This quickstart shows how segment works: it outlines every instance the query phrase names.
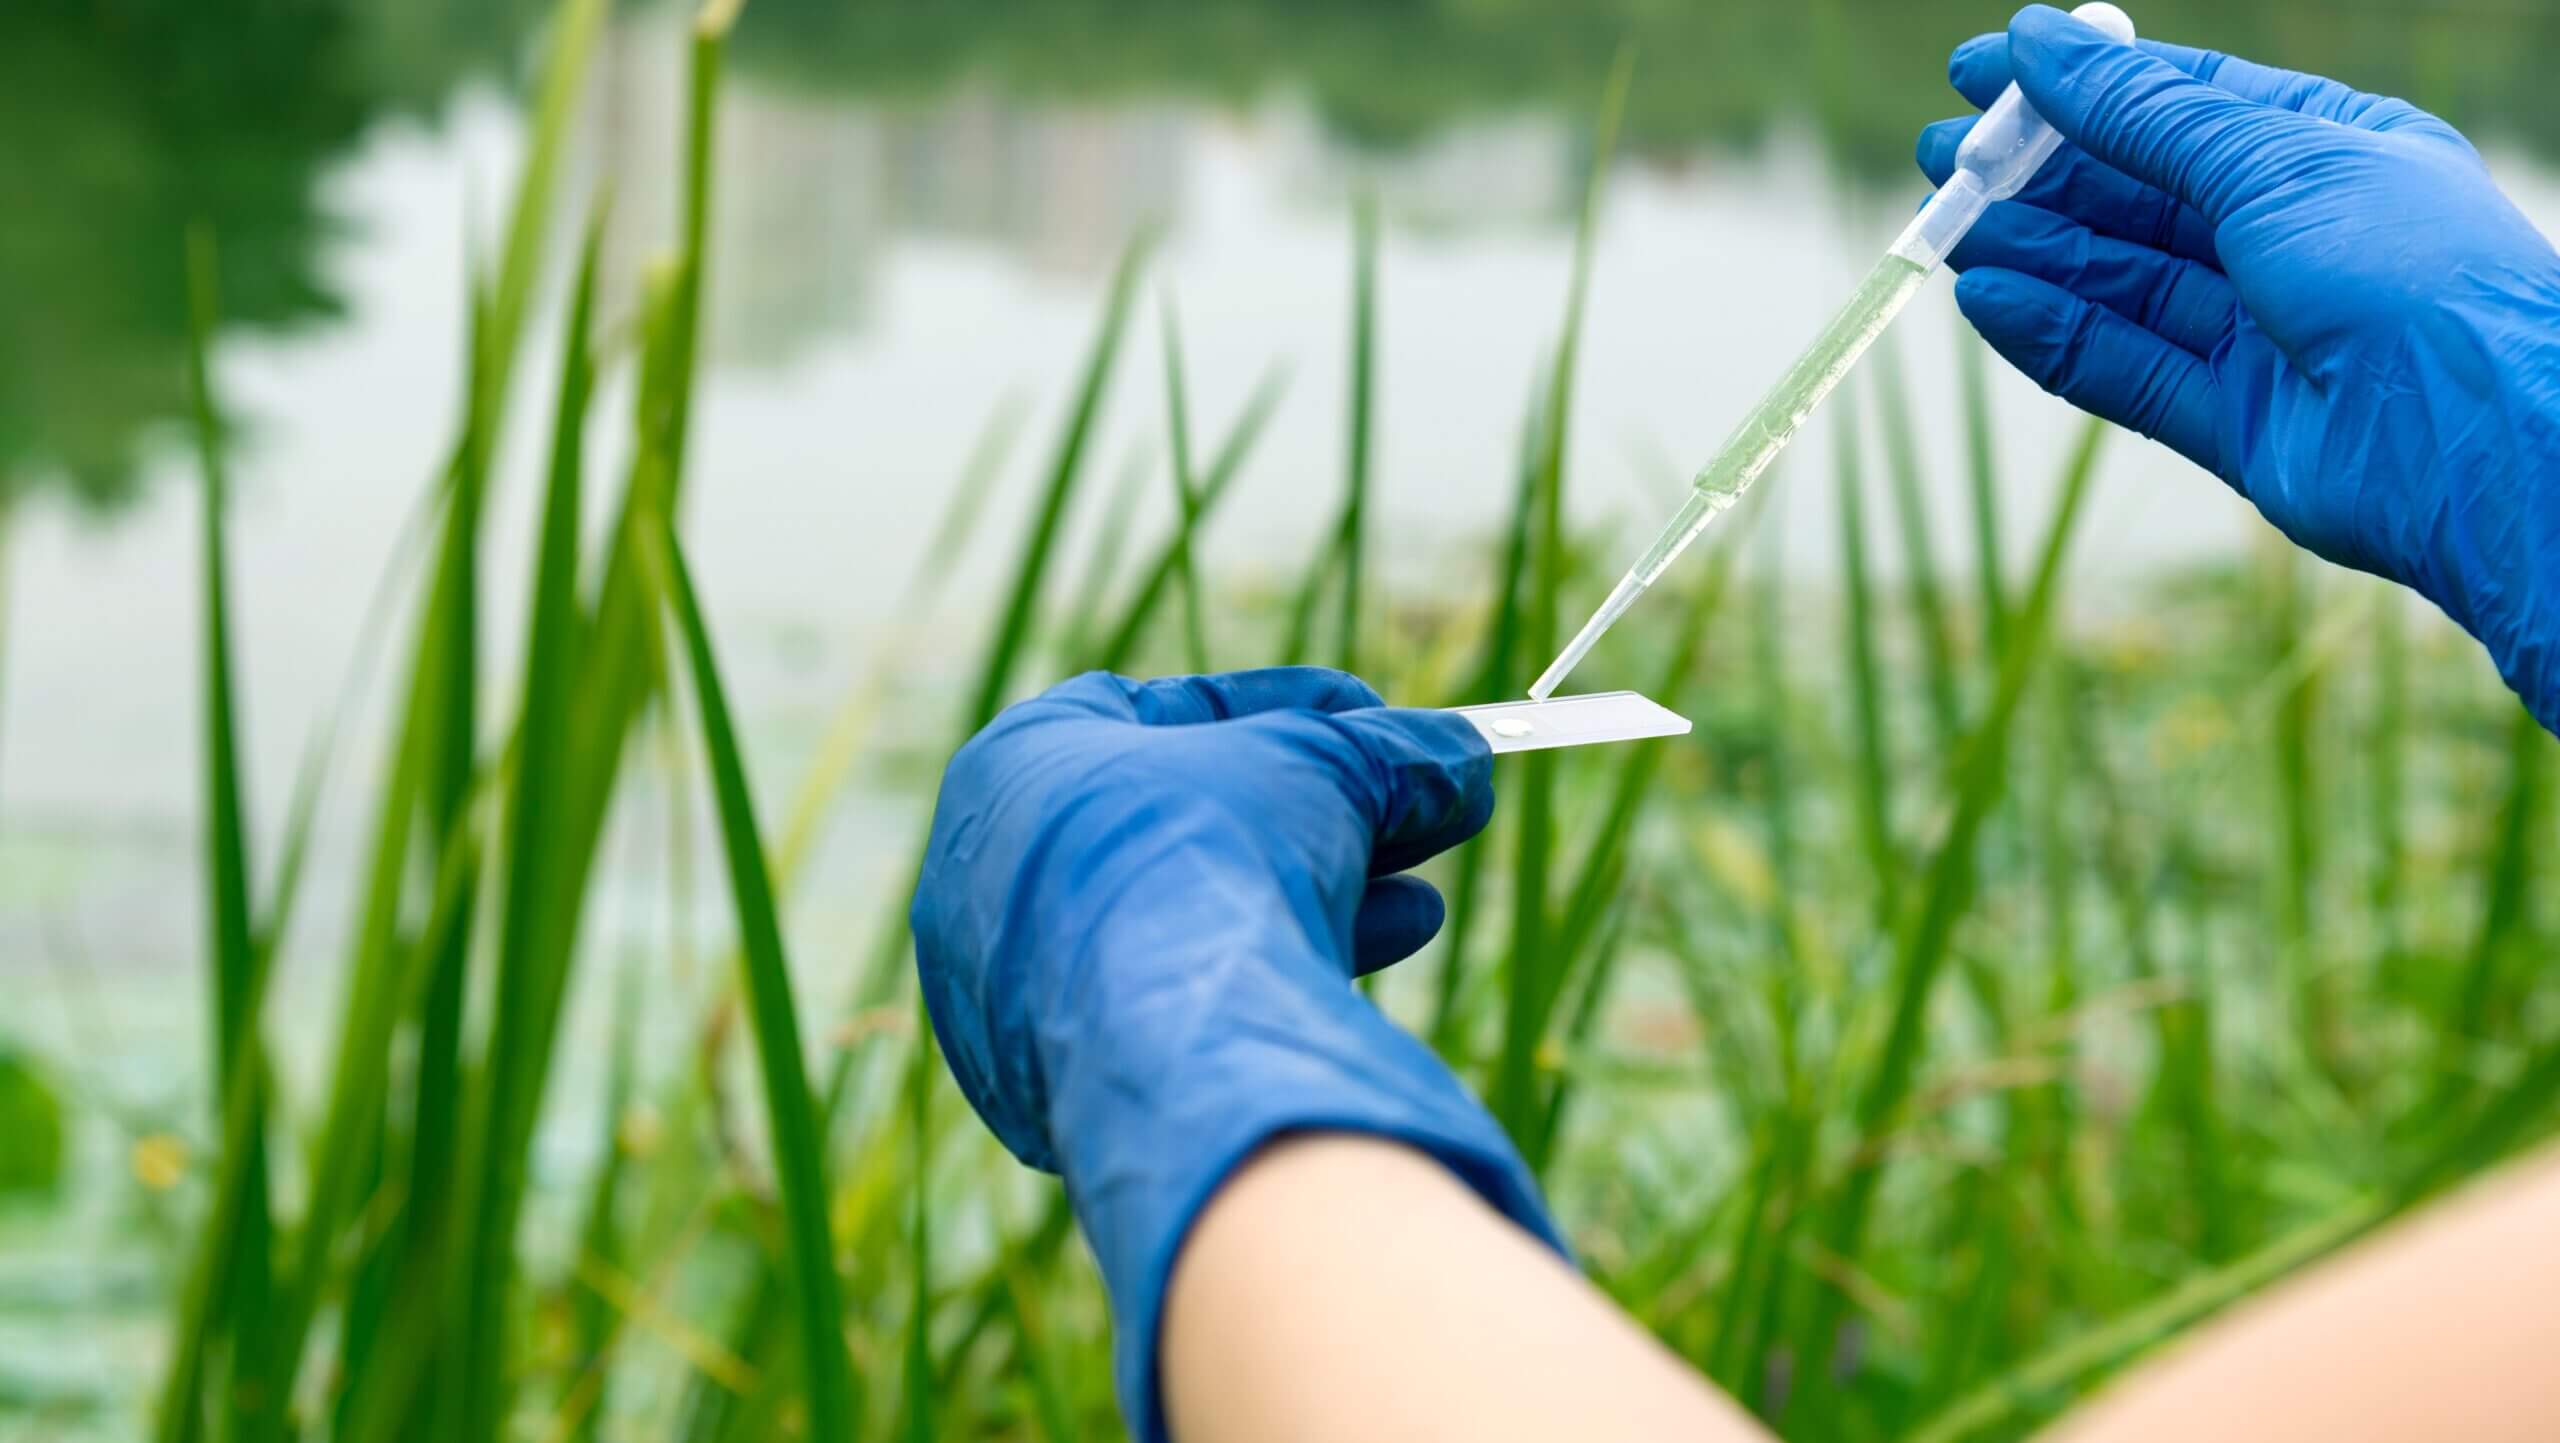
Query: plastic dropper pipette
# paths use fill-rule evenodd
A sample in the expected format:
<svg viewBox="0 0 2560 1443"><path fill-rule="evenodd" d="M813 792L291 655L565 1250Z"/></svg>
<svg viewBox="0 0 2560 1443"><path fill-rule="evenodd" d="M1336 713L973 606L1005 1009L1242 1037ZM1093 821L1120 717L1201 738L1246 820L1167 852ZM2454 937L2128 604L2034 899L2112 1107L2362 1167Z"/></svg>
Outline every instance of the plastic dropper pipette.
<svg viewBox="0 0 2560 1443"><path fill-rule="evenodd" d="M1998 97L1961 144L1952 176L1919 212L1822 332L1745 418L1696 478L1692 495L1528 692L1532 699L1545 700L1608 629L1715 518L1736 504L1839 382L1991 204L2017 194L2057 147L2062 137L2030 105L2014 82ZM2113 3L2089 3L2072 10L2072 16L2122 42L2134 40L2133 22Z"/></svg>

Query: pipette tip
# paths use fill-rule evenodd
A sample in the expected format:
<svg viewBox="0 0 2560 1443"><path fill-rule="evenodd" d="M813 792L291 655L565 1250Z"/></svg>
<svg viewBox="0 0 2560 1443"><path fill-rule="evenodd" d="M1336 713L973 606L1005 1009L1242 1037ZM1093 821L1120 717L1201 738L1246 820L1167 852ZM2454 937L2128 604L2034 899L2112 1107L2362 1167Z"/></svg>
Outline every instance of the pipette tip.
<svg viewBox="0 0 2560 1443"><path fill-rule="evenodd" d="M1550 665L1529 688L1528 695L1532 700L1545 701L1645 588L1645 584L1633 571L1622 577L1601 605Z"/></svg>

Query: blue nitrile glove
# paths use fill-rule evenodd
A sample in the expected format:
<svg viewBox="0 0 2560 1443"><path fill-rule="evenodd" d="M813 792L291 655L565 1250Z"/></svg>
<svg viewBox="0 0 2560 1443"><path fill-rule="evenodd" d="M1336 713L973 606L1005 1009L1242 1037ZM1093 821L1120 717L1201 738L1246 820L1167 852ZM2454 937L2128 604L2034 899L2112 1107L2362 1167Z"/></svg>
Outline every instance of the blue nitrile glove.
<svg viewBox="0 0 2560 1443"><path fill-rule="evenodd" d="M2067 141L2015 201L1993 206L1952 256L1960 308L1990 343L2048 391L2165 443L2224 478L2288 536L2324 557L2413 586L2483 642L2510 684L2544 724L2560 731L2560 255L2497 189L2470 145L2446 123L2403 102L2208 52L2152 42L2127 47L2049 7L2021 10L2005 35L1980 36L1954 51L1950 78L1967 99L1985 106L2013 79ZM1917 147L1922 170L1943 183L1970 118L1929 126Z"/></svg>
<svg viewBox="0 0 2560 1443"><path fill-rule="evenodd" d="M935 1030L963 1092L1007 1147L1028 1165L1060 1173L1113 1298L1121 1404L1140 1443L1166 1439L1155 1369L1160 1316L1175 1252L1210 1194L1254 1148L1286 1132L1345 1129L1401 1140L1437 1157L1505 1215L1562 1250L1532 1178L1501 1129L1430 1050L1388 1021L1353 987L1353 977L1412 954L1439 929L1444 906L1428 883L1395 874L1477 833L1493 808L1490 752L1470 724L1443 712L1391 709L1354 676L1310 667L1143 682L1090 673L1008 709L955 755L944 776L912 918L923 985Z"/></svg>

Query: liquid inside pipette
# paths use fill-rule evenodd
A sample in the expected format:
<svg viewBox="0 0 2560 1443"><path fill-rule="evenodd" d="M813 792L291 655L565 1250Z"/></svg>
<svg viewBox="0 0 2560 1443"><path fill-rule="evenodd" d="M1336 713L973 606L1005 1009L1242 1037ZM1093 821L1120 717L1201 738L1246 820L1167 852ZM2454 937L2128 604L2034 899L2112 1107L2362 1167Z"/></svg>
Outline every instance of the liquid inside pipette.
<svg viewBox="0 0 2560 1443"><path fill-rule="evenodd" d="M1528 692L1532 699L1545 700L1616 620L1716 518L1737 504L1804 424L1808 417L1916 293L1933 268L1890 252L1881 259L1823 331L1739 425L1695 479L1690 498Z"/></svg>
<svg viewBox="0 0 2560 1443"><path fill-rule="evenodd" d="M1780 378L1695 479L1693 495L1529 691L1531 699L1544 701L1607 630L1713 520L1741 499L1824 399L1991 204L2015 195L2062 142L2012 82L1960 143L1953 174L1909 224L1819 336ZM2123 45L2134 40L2134 25L2121 9L2105 0L2090 0L2071 14Z"/></svg>

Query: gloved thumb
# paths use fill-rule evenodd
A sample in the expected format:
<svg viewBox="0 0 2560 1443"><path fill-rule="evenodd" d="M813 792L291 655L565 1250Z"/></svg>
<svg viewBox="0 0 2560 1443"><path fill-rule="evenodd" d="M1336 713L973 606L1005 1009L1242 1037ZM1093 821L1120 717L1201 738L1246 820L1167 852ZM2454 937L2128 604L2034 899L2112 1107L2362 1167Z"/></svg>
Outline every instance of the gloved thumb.
<svg viewBox="0 0 2560 1443"><path fill-rule="evenodd" d="M1373 831L1372 877L1401 872L1475 835L1490 818L1494 801L1490 750L1474 726L1453 714L1429 710L1379 707L1306 718L1324 728L1348 793L1367 815Z"/></svg>
<svg viewBox="0 0 2560 1443"><path fill-rule="evenodd" d="M2040 114L2071 141L2105 164L2187 203L2214 225L2282 181L2281 160L2321 124L2301 115L2240 97L2192 76L2051 6L2033 5L2019 12L2009 28L2009 60L2017 83Z"/></svg>
<svg viewBox="0 0 2560 1443"><path fill-rule="evenodd" d="M1446 917L1446 905L1437 888L1417 877L1398 875L1378 878L1369 884L1354 918L1352 955L1354 975L1367 975L1415 954L1436 935Z"/></svg>

